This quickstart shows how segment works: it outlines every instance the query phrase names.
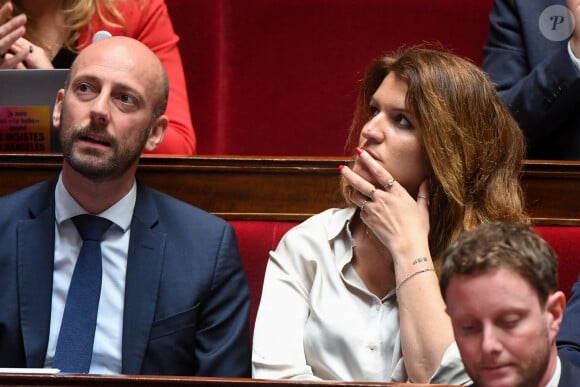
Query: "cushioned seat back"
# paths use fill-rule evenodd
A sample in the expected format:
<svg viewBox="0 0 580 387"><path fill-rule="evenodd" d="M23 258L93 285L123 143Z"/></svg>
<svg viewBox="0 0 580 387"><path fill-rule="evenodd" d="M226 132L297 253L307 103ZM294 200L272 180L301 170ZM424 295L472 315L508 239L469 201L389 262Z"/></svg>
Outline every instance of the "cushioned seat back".
<svg viewBox="0 0 580 387"><path fill-rule="evenodd" d="M251 297L251 327L252 331L261 295L265 270L270 251L275 249L282 236L291 228L300 223L296 221L273 221L233 220L229 222L234 227L238 240L241 255L249 284ZM580 272L580 227L566 226L534 226L535 230L553 247L559 258L558 269L559 288L564 291L569 299L572 286L576 281Z"/></svg>
<svg viewBox="0 0 580 387"><path fill-rule="evenodd" d="M230 222L236 231L240 252L246 272L249 284L251 297L251 307L250 324L252 331L262 291L262 288L266 265L269 257L269 251L274 250L282 236L291 228L299 223L294 221L240 221L232 220Z"/></svg>
<svg viewBox="0 0 580 387"><path fill-rule="evenodd" d="M552 247L558 256L558 280L559 288L566 293L567 299L570 298L572 287L577 280L580 273L580 227L576 226L534 226L537 233L545 239Z"/></svg>
<svg viewBox="0 0 580 387"><path fill-rule="evenodd" d="M187 80L192 115L198 138L199 154L322 156L343 156L348 126L351 120L359 81L365 68L373 58L406 45L415 45L425 42L439 42L447 48L478 63L482 61L482 48L487 38L488 18L493 0L266 0L166 0L177 32L181 37L181 47Z"/></svg>

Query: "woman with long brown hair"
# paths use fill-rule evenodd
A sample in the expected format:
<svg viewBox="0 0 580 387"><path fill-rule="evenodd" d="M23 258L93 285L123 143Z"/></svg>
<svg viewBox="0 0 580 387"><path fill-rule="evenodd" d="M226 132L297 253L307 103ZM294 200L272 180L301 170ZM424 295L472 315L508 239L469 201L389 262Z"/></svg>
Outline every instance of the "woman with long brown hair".
<svg viewBox="0 0 580 387"><path fill-rule="evenodd" d="M455 55L437 50L414 48L380 58L372 63L362 82L350 136L358 146L351 166L341 166L342 184L346 207L330 209L312 217L288 232L270 256L254 332L253 375L259 378L279 378L426 382L448 384L468 383L453 335L452 329L438 285L437 270L439 257L460 232L481 223L502 220L527 223L519 177L525 148L522 133L485 74L475 65Z"/></svg>

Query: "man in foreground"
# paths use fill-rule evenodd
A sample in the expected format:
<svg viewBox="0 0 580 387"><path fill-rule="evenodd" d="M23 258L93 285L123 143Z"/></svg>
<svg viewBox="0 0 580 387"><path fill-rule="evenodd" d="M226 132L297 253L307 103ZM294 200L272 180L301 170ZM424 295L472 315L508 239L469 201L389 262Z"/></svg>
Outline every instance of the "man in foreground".
<svg viewBox="0 0 580 387"><path fill-rule="evenodd" d="M484 387L519 386L535 387L554 386L577 386L580 379L580 369L558 357L555 338L559 330L565 305L565 295L557 289L557 258L551 247L530 228L524 224L493 223L481 225L463 234L444 255L440 278L441 289L447 305L447 311L452 321L455 337L466 369L476 386Z"/></svg>

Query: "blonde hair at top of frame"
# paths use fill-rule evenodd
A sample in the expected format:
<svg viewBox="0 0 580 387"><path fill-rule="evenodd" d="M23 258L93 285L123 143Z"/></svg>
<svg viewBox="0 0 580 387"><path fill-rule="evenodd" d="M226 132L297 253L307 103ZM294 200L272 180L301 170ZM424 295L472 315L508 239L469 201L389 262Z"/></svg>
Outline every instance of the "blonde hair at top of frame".
<svg viewBox="0 0 580 387"><path fill-rule="evenodd" d="M370 118L370 99L385 77L391 72L407 83L406 107L414 116L422 131L422 142L430 163L431 172L429 188L430 202L430 230L429 239L432 256L436 260L460 233L482 223L496 221L529 222L529 217L525 214L523 193L520 183L520 174L525 156L525 142L523 134L486 74L474 64L465 59L440 49L415 47L379 58L372 62L361 83L353 121L350 128L347 149L352 150L359 140L362 128ZM352 189L343 178L341 185L344 199L351 205L349 198Z"/></svg>
<svg viewBox="0 0 580 387"><path fill-rule="evenodd" d="M87 26L89 29L89 36L92 36L91 25L91 21L95 12L105 24L111 26L125 28L125 22L123 17L117 9L115 4L123 0L64 0L64 30L65 36L64 47L74 52L78 52L76 46L82 30ZM34 28L27 28L27 33L26 38L44 49L49 49L39 36L33 33ZM15 9L14 15L24 12L20 4L20 0L11 0ZM34 26L34 20L29 18L27 22L29 26ZM5 0L2 3L9 1ZM142 2L144 0L137 0Z"/></svg>

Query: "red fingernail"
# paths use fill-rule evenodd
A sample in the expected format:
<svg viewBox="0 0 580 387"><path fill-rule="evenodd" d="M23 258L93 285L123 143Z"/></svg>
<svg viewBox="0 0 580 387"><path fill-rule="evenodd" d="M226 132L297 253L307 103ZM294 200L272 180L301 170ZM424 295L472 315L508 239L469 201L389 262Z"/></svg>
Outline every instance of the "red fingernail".
<svg viewBox="0 0 580 387"><path fill-rule="evenodd" d="M361 148L357 147L356 150L357 154L359 155L363 153L363 150Z"/></svg>
<svg viewBox="0 0 580 387"><path fill-rule="evenodd" d="M338 171L342 171L345 166L343 165L339 165L338 169L340 170Z"/></svg>

